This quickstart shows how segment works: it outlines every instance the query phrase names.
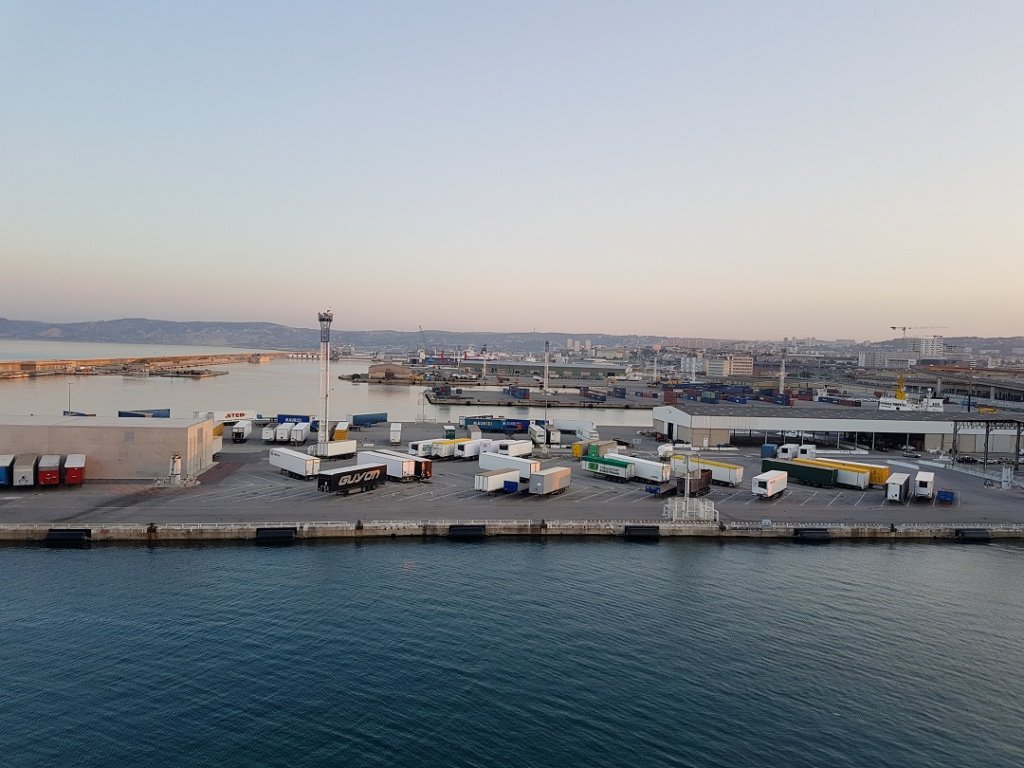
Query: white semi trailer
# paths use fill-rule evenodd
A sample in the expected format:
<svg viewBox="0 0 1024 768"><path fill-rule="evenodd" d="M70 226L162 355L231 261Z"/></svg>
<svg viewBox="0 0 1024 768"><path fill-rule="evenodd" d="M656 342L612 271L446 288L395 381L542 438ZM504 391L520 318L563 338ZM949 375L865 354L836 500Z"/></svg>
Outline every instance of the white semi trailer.
<svg viewBox="0 0 1024 768"><path fill-rule="evenodd" d="M541 469L541 461L495 453L488 452L480 454L479 459L480 470L503 469L518 469L521 479L528 480L531 475Z"/></svg>
<svg viewBox="0 0 1024 768"><path fill-rule="evenodd" d="M310 479L316 476L320 470L320 458L286 448L272 448L269 453L269 461L271 465L278 468L284 473L300 479Z"/></svg>

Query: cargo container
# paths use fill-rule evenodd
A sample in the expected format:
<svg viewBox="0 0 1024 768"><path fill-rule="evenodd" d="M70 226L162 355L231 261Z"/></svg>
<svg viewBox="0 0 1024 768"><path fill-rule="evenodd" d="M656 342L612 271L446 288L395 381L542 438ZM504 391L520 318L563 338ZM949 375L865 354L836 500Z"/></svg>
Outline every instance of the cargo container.
<svg viewBox="0 0 1024 768"><path fill-rule="evenodd" d="M855 469L850 467L838 466L825 460L817 459L795 459L795 463L835 469L836 473L836 485L857 490L864 490L870 488L870 472L865 469Z"/></svg>
<svg viewBox="0 0 1024 768"><path fill-rule="evenodd" d="M432 460L427 458L420 457L405 453L382 448L380 449L375 449L375 453L385 454L412 461L414 465L414 478L417 480L425 480L432 477Z"/></svg>
<svg viewBox="0 0 1024 768"><path fill-rule="evenodd" d="M492 494L503 490L505 482L511 482L516 484L518 491L518 486L520 479L520 474L518 469L510 469L506 468L483 471L478 473L474 477L474 490Z"/></svg>
<svg viewBox="0 0 1024 768"><path fill-rule="evenodd" d="M588 457L581 459L582 469L612 480L620 482L627 482L635 476L635 466L630 463L604 457Z"/></svg>
<svg viewBox="0 0 1024 768"><path fill-rule="evenodd" d="M231 429L232 442L237 443L243 443L247 441L251 434L253 425L251 420L242 420L234 424Z"/></svg>
<svg viewBox="0 0 1024 768"><path fill-rule="evenodd" d="M831 467L819 466L809 463L778 459L762 459L761 466L762 474L771 471L781 471L787 473L789 479L800 484L824 488L830 488L836 486L837 476L837 470Z"/></svg>
<svg viewBox="0 0 1024 768"><path fill-rule="evenodd" d="M469 442L469 438L456 438L454 439L444 439L434 440L430 446L431 450L430 455L436 459L448 459L456 457L456 447L460 444Z"/></svg>
<svg viewBox="0 0 1024 768"><path fill-rule="evenodd" d="M529 493L536 495L546 495L563 493L569 487L571 478L571 469L567 467L551 467L531 474L529 481Z"/></svg>
<svg viewBox="0 0 1024 768"><path fill-rule="evenodd" d="M526 457L530 456L534 447L531 441L527 440L500 440L496 441L497 453L510 456Z"/></svg>
<svg viewBox="0 0 1024 768"><path fill-rule="evenodd" d="M63 459L63 455L51 455L41 455L37 468L37 484L41 486L55 486L60 484Z"/></svg>
<svg viewBox="0 0 1024 768"><path fill-rule="evenodd" d="M295 445L304 445L310 435L311 427L309 423L297 423L292 426L289 437L289 442Z"/></svg>
<svg viewBox="0 0 1024 768"><path fill-rule="evenodd" d="M872 486L885 487L887 481L892 471L888 466L834 459L817 459L815 460L837 468L849 468L869 471L870 482Z"/></svg>
<svg viewBox="0 0 1024 768"><path fill-rule="evenodd" d="M482 452L491 445L492 441L488 439L481 439L469 439L464 442L457 443L455 446L455 457L461 459L476 458Z"/></svg>
<svg viewBox="0 0 1024 768"><path fill-rule="evenodd" d="M39 460L38 454L17 454L13 463L12 478L12 485L15 487L30 487L34 486L36 479L36 470Z"/></svg>
<svg viewBox="0 0 1024 768"><path fill-rule="evenodd" d="M914 497L916 501L930 501L934 498L935 486L935 476L933 472L919 471L916 475L914 483Z"/></svg>
<svg viewBox="0 0 1024 768"><path fill-rule="evenodd" d="M890 502L905 503L909 500L911 479L909 473L892 473L885 483L886 493L886 500Z"/></svg>
<svg viewBox="0 0 1024 768"><path fill-rule="evenodd" d="M799 450L800 446L797 444L784 444L778 447L776 455L777 459L787 460L799 457Z"/></svg>
<svg viewBox="0 0 1024 768"><path fill-rule="evenodd" d="M278 423L278 424L275 430L275 442L282 443L286 443L290 441L291 435L291 431L295 423L293 422Z"/></svg>
<svg viewBox="0 0 1024 768"><path fill-rule="evenodd" d="M63 481L65 485L80 485L85 482L86 454L68 454L65 460L63 471Z"/></svg>
<svg viewBox="0 0 1024 768"><path fill-rule="evenodd" d="M693 471L692 469L690 474L689 493L690 497L697 497L705 495L711 492L712 480L712 472L706 469ZM686 492L686 477L677 477L676 488L678 494L685 496Z"/></svg>
<svg viewBox="0 0 1024 768"><path fill-rule="evenodd" d="M389 430L389 443L392 445L400 445L401 443L402 423L391 423Z"/></svg>
<svg viewBox="0 0 1024 768"><path fill-rule="evenodd" d="M755 476L752 480L752 491L755 496L762 499L769 500L778 496L786 490L788 481L787 471L771 470Z"/></svg>
<svg viewBox="0 0 1024 768"><path fill-rule="evenodd" d="M634 465L634 479L658 483L668 482L672 477L670 465L662 462L644 459L613 453L608 453L603 458L626 462Z"/></svg>
<svg viewBox="0 0 1024 768"><path fill-rule="evenodd" d="M263 427L262 430L261 435L264 442L275 442L277 426L276 422Z"/></svg>
<svg viewBox="0 0 1024 768"><path fill-rule="evenodd" d="M957 493L955 490L945 489L940 489L936 491L936 502L942 504L952 504L957 502Z"/></svg>
<svg viewBox="0 0 1024 768"><path fill-rule="evenodd" d="M13 481L13 466L15 459L15 455L11 454L0 455L0 487L8 487L12 485Z"/></svg>
<svg viewBox="0 0 1024 768"><path fill-rule="evenodd" d="M587 445L586 454L589 457L603 457L618 450L618 444L613 440L596 440L591 442Z"/></svg>
<svg viewBox="0 0 1024 768"><path fill-rule="evenodd" d="M541 466L540 461L526 458L505 455L490 452L480 454L479 459L480 470L501 469L519 469L521 479L528 480L532 473L540 470Z"/></svg>
<svg viewBox="0 0 1024 768"><path fill-rule="evenodd" d="M296 414L278 414L276 420L278 424L286 424L309 423L312 421L312 417L308 415Z"/></svg>
<svg viewBox="0 0 1024 768"><path fill-rule="evenodd" d="M356 453L357 449L357 440L335 440L322 444L318 442L311 445L306 449L306 454L325 459L344 459L353 457Z"/></svg>
<svg viewBox="0 0 1024 768"><path fill-rule="evenodd" d="M387 413L381 412L376 413L351 414L348 419L350 425L359 427L372 426L379 423L383 423L388 421Z"/></svg>
<svg viewBox="0 0 1024 768"><path fill-rule="evenodd" d="M339 421L334 428L333 437L334 440L344 440L348 439L349 425L348 421Z"/></svg>
<svg viewBox="0 0 1024 768"><path fill-rule="evenodd" d="M356 459L358 464L385 464L387 477L392 480L400 482L411 481L415 479L415 462L412 456L398 456L375 451L358 451Z"/></svg>
<svg viewBox="0 0 1024 768"><path fill-rule="evenodd" d="M468 428L474 426L485 432L505 432L505 421L504 417L498 416L473 416L460 418L460 424Z"/></svg>
<svg viewBox="0 0 1024 768"><path fill-rule="evenodd" d="M286 448L272 448L269 452L269 461L271 465L280 469L282 473L301 479L309 479L317 475L320 470L320 458Z"/></svg>
<svg viewBox="0 0 1024 768"><path fill-rule="evenodd" d="M443 440L443 438L432 438L428 439L410 442L408 446L408 453L413 456L426 457L432 456L432 446L434 442Z"/></svg>
<svg viewBox="0 0 1024 768"><path fill-rule="evenodd" d="M766 443L761 446L760 453L761 458L776 458L778 451L778 445L770 443Z"/></svg>
<svg viewBox="0 0 1024 768"><path fill-rule="evenodd" d="M364 492L372 490L385 484L387 480L387 467L381 463L369 463L340 468L334 468L322 471L317 474L317 488L323 492L331 492L347 496L351 492L355 491Z"/></svg>
<svg viewBox="0 0 1024 768"><path fill-rule="evenodd" d="M689 463L690 471L705 469L712 471L712 483L735 487L742 483L743 477L743 466L736 465L700 458L691 457ZM673 475L683 475L686 470L686 461L684 456L672 456L671 467Z"/></svg>

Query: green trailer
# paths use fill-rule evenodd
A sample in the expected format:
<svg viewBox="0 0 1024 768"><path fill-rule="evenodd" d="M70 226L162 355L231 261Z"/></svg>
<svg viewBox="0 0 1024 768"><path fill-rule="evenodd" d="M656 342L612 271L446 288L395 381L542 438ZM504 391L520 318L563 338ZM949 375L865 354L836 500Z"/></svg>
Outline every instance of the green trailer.
<svg viewBox="0 0 1024 768"><path fill-rule="evenodd" d="M815 466L795 462L788 460L772 459L764 458L762 462L762 472L776 470L788 472L789 481L816 487L827 488L836 487L838 471L834 468Z"/></svg>

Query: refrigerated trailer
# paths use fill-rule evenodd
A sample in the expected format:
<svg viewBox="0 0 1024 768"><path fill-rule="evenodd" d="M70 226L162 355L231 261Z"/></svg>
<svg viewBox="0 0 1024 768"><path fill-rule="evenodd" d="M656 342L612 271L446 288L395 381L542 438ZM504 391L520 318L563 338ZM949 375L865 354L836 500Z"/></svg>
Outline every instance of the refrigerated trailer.
<svg viewBox="0 0 1024 768"><path fill-rule="evenodd" d="M770 500L780 495L786 490L788 482L788 476L786 471L776 470L771 470L755 476L752 480L752 491L755 496L762 499Z"/></svg>
<svg viewBox="0 0 1024 768"><path fill-rule="evenodd" d="M242 420L234 424L231 428L231 435L233 443L243 443L247 441L251 434L253 425L251 420Z"/></svg>
<svg viewBox="0 0 1024 768"><path fill-rule="evenodd" d="M286 448L274 448L269 451L269 463L273 466L279 468L281 472L297 478L307 480L317 475L320 470L320 458Z"/></svg>
<svg viewBox="0 0 1024 768"><path fill-rule="evenodd" d="M518 457L526 457L530 456L533 450L533 443L529 440L500 440L495 442L499 454Z"/></svg>
<svg viewBox="0 0 1024 768"><path fill-rule="evenodd" d="M930 501L934 498L935 490L935 476L933 472L919 471L916 475L914 482L914 497L916 501Z"/></svg>
<svg viewBox="0 0 1024 768"><path fill-rule="evenodd" d="M282 423L278 423L275 429L275 442L286 443L290 441L291 435L291 431L294 425L292 422L284 422Z"/></svg>
<svg viewBox="0 0 1024 768"><path fill-rule="evenodd" d="M408 451L410 455L422 457L428 457L432 456L432 446L434 442L444 441L444 438L434 438L409 442Z"/></svg>
<svg viewBox="0 0 1024 768"><path fill-rule="evenodd" d="M389 443L392 445L400 445L401 443L402 423L391 423L389 431Z"/></svg>
<svg viewBox="0 0 1024 768"><path fill-rule="evenodd" d="M12 485L15 487L30 487L34 486L36 477L36 470L39 460L38 454L20 454L15 456L12 475Z"/></svg>
<svg viewBox="0 0 1024 768"><path fill-rule="evenodd" d="M64 472L63 481L65 485L80 485L84 483L86 466L86 454L68 454L64 463Z"/></svg>
<svg viewBox="0 0 1024 768"><path fill-rule="evenodd" d="M488 470L477 473L474 477L474 490L484 492L491 494L504 490L506 482L516 483L517 488L520 481L520 474L518 469L507 469L500 469Z"/></svg>
<svg viewBox="0 0 1024 768"><path fill-rule="evenodd" d="M501 469L517 469L520 473L520 477L524 480L528 480L532 473L539 471L541 467L540 461L526 458L505 455L497 453L488 452L480 454L479 459L480 470Z"/></svg>
<svg viewBox="0 0 1024 768"><path fill-rule="evenodd" d="M359 464L383 464L386 468L388 478L397 481L402 482L414 480L416 476L416 463L412 456L401 457L394 455L376 451L358 451L356 459Z"/></svg>
<svg viewBox="0 0 1024 768"><path fill-rule="evenodd" d="M311 425L307 422L299 423L293 425L290 432L289 439L290 443L297 445L303 445L309 437L311 430Z"/></svg>
<svg viewBox="0 0 1024 768"><path fill-rule="evenodd" d="M709 469L712 473L712 483L737 487L743 481L743 466L736 465L700 458L690 457L689 466L691 470ZM674 475L684 475L686 470L686 456L673 456L671 460L671 468Z"/></svg>
<svg viewBox="0 0 1024 768"><path fill-rule="evenodd" d="M469 438L445 438L433 441L430 446L431 450L430 455L435 458L454 458L456 455L456 447L462 443L469 442Z"/></svg>
<svg viewBox="0 0 1024 768"><path fill-rule="evenodd" d="M356 454L357 448L357 440L334 440L323 444L315 443L306 449L307 454L325 459L338 459L351 458Z"/></svg>
<svg viewBox="0 0 1024 768"><path fill-rule="evenodd" d="M465 442L459 443L455 446L455 457L461 459L477 458L481 452L485 452L490 448L493 440L480 438L478 439L470 439Z"/></svg>
<svg viewBox="0 0 1024 768"><path fill-rule="evenodd" d="M671 478L671 466L662 462L649 460L613 453L608 453L602 458L623 461L634 465L634 479L658 483L668 482Z"/></svg>
<svg viewBox="0 0 1024 768"><path fill-rule="evenodd" d="M376 453L394 456L398 458L411 460L414 464L414 475L416 480L425 480L432 477L432 460L388 449L381 448L374 451Z"/></svg>
<svg viewBox="0 0 1024 768"><path fill-rule="evenodd" d="M275 442L276 438L277 423L272 423L262 428L261 437L264 442Z"/></svg>
<svg viewBox="0 0 1024 768"><path fill-rule="evenodd" d="M63 455L43 455L40 458L37 468L37 484L41 486L55 486L60 484L63 459Z"/></svg>
<svg viewBox="0 0 1024 768"><path fill-rule="evenodd" d="M322 471L317 474L317 487L319 491L341 494L346 496L352 491L366 492L384 485L387 479L387 467L379 462L369 464L358 464L350 467L334 468Z"/></svg>
<svg viewBox="0 0 1024 768"><path fill-rule="evenodd" d="M908 501L910 494L910 486L911 482L909 473L892 473L886 481L886 500L890 502L904 503Z"/></svg>

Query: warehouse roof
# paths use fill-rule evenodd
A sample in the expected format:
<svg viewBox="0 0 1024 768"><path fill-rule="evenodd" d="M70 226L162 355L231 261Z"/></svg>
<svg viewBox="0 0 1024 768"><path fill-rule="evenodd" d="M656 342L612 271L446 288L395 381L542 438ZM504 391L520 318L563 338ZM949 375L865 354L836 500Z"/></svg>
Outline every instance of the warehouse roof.
<svg viewBox="0 0 1024 768"><path fill-rule="evenodd" d="M36 415L0 415L0 427L30 426L35 427L111 427L157 429L180 429L209 420L200 418L99 417Z"/></svg>

